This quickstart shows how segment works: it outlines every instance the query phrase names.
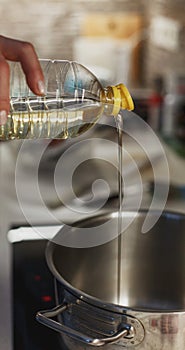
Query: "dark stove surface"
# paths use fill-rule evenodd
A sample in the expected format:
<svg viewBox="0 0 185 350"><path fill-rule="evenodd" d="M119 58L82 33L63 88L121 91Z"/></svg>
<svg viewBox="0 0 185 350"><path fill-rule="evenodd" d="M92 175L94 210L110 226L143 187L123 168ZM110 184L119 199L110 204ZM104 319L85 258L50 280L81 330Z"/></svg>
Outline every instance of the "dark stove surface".
<svg viewBox="0 0 185 350"><path fill-rule="evenodd" d="M53 349L58 350L67 350L63 343L60 334L38 323L35 318L36 313L40 310L49 309L55 306L54 283L53 277L48 269L45 258L45 248L48 240L37 239L12 243L12 255L13 303L13 350L49 350Z"/></svg>

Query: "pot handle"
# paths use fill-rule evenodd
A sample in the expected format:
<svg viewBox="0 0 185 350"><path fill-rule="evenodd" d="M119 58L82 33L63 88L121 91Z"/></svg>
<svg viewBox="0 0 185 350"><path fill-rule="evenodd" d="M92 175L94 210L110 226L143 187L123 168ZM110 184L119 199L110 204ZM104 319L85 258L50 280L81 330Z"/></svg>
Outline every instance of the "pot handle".
<svg viewBox="0 0 185 350"><path fill-rule="evenodd" d="M77 340L90 345L93 346L99 347L107 344L116 342L122 338L129 336L131 339L134 335L133 327L132 326L128 324L124 324L122 328L117 333L112 336L104 338L99 338L101 339L96 338L94 339L86 335L68 327L52 319L52 317L55 317L62 313L66 310L72 305L70 304L63 304L65 305L60 305L50 310L39 311L36 316L37 321L46 326L52 329L63 333Z"/></svg>

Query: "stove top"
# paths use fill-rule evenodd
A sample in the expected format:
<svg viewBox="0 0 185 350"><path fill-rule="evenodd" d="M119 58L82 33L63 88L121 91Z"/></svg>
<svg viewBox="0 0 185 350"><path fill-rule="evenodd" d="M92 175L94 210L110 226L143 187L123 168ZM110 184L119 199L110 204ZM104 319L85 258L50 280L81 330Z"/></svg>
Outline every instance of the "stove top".
<svg viewBox="0 0 185 350"><path fill-rule="evenodd" d="M47 266L45 258L45 248L47 243L47 239L40 239L36 238L21 240L21 241L14 239L11 245L12 253L12 279L13 293L12 297L13 313L13 350L48 350L55 349L66 350L66 348L59 333L49 329L40 324L36 321L35 316L38 310L50 309L55 306L54 279Z"/></svg>

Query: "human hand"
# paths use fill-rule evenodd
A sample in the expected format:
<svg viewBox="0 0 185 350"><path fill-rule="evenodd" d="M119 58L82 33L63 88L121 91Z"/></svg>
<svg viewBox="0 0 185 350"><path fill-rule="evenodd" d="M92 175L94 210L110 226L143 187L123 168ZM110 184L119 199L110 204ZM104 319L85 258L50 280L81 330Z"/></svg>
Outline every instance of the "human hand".
<svg viewBox="0 0 185 350"><path fill-rule="evenodd" d="M44 78L43 74L37 55L33 46L31 43L13 39L5 37L0 35L0 125L6 124L8 114L10 109L9 91L10 79L10 69L7 60L20 62L23 70L25 74L27 83L30 88L34 94L42 96L44 93Z"/></svg>

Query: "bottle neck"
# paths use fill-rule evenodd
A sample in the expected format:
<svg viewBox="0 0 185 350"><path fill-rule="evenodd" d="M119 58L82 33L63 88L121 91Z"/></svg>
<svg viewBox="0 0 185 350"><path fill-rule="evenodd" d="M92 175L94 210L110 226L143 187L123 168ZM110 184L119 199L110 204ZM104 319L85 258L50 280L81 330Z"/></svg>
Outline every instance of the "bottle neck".
<svg viewBox="0 0 185 350"><path fill-rule="evenodd" d="M131 96L127 88L123 84L119 84L115 86L109 86L103 89L101 93L100 99L104 106L105 113L108 115L117 116L120 110L121 109L125 109L130 111L134 109L134 104Z"/></svg>

